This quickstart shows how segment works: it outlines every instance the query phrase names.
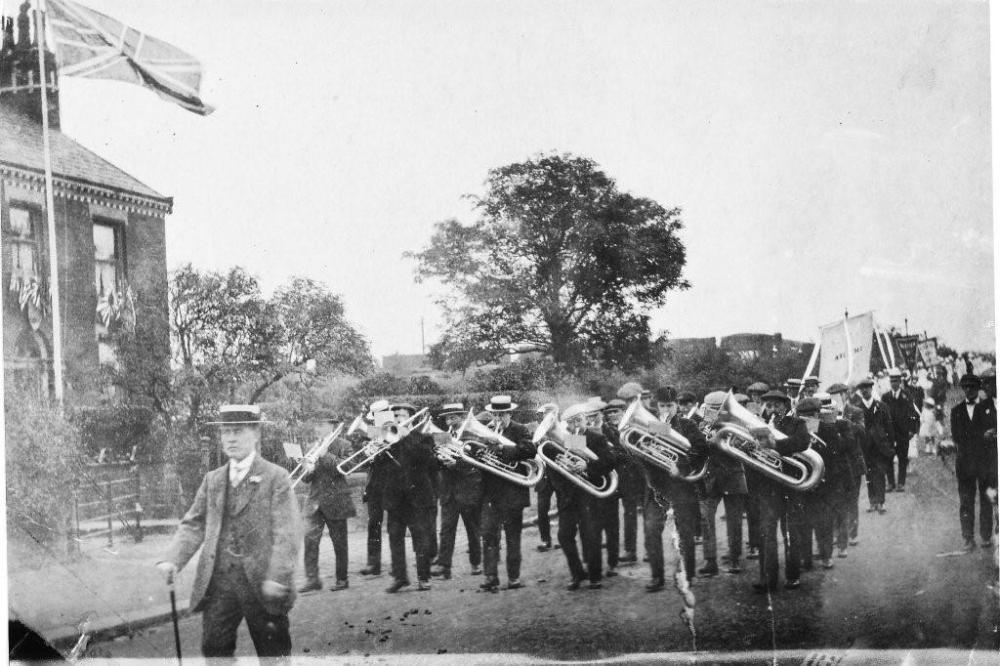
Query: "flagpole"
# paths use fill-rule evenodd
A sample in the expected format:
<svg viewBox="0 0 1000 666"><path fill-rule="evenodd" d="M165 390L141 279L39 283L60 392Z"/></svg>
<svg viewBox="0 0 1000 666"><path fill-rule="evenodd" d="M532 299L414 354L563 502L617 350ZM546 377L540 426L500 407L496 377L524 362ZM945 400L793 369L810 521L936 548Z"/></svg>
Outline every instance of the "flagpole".
<svg viewBox="0 0 1000 666"><path fill-rule="evenodd" d="M61 304L58 271L57 234L54 211L53 178L51 164L47 91L48 83L44 61L46 44L44 26L45 0L37 0L36 19L35 23L40 77L42 127L47 225L49 240L49 285L52 309L54 389L55 398L61 410L63 403L64 395L63 386L63 374Z"/></svg>

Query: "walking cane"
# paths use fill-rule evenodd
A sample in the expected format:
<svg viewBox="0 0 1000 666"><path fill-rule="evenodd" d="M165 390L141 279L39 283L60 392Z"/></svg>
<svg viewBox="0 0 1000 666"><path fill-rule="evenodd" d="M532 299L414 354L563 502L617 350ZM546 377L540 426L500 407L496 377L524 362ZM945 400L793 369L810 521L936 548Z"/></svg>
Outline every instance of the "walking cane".
<svg viewBox="0 0 1000 666"><path fill-rule="evenodd" d="M175 589L174 582L174 574L172 571L167 578L167 584L169 591L171 610L171 614L173 626L177 658L179 666L182 664L181 649L178 620L176 605Z"/></svg>

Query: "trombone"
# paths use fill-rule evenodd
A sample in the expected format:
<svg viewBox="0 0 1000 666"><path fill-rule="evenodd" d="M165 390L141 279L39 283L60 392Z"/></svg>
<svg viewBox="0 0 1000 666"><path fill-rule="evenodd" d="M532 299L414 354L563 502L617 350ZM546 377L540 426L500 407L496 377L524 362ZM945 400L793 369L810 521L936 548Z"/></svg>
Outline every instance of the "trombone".
<svg viewBox="0 0 1000 666"><path fill-rule="evenodd" d="M292 489L297 485L308 472L305 471L305 463L315 464L318 459L327 452L330 446L336 439L345 426L342 422L336 429L318 442L312 447L306 455L301 458L296 466L292 471L289 477ZM297 478L295 474L299 474Z"/></svg>
<svg viewBox="0 0 1000 666"><path fill-rule="evenodd" d="M389 449L409 432L409 427L426 412L428 408L423 408L401 424L387 423L382 426L382 438L378 440L370 440L363 447L336 466L340 473L346 476L358 470L384 452L388 454ZM352 431L360 429L355 427L361 417L359 416L352 425Z"/></svg>

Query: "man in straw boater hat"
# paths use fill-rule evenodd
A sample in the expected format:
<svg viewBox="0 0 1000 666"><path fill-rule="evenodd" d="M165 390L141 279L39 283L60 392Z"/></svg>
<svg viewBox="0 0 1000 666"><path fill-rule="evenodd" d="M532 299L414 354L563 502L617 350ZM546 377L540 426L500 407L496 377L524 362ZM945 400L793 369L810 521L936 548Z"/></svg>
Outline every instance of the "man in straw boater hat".
<svg viewBox="0 0 1000 666"><path fill-rule="evenodd" d="M480 518L482 499L482 471L461 459L439 457L442 468L439 490L441 509L441 524L437 562L431 571L431 575L450 579L456 534L459 518L463 521L468 539L471 574L477 575L482 573L481 565L482 559L480 527ZM438 416L443 418L447 432L440 435L444 437L455 437L468 411L461 402L444 404Z"/></svg>
<svg viewBox="0 0 1000 666"><path fill-rule="evenodd" d="M914 408L913 399L907 388L903 386L902 372L896 368L891 368L888 372L890 390L881 395L881 400L888 408L893 426L891 435L895 448L894 455L889 457L886 468L888 479L887 492L899 491L904 493L907 476L909 441L919 430L919 413ZM895 472L893 458L898 459L898 477Z"/></svg>
<svg viewBox="0 0 1000 666"><path fill-rule="evenodd" d="M304 469L303 482L311 485L304 510L306 527L304 546L304 558L306 583L297 590L301 593L322 589L318 563L320 543L324 530L328 528L335 555L336 583L330 590L339 591L348 588L348 552L347 519L355 516L356 512L347 478L337 470L337 465L350 455L350 443L345 439L337 437L314 461L308 459L303 462ZM319 441L332 435L339 420L330 410L321 410L311 415L315 435Z"/></svg>
<svg viewBox="0 0 1000 666"><path fill-rule="evenodd" d="M164 558L156 565L168 578L185 566L199 548L203 547L190 597L191 609L203 612L202 654L206 657L231 657L235 651L238 625L245 619L258 657L288 657L292 651L287 614L296 599L293 581L299 540L297 503L290 484L288 471L263 459L259 453L262 422L258 405L223 405L219 413L220 438L227 462L204 477L193 504L183 519Z"/></svg>
<svg viewBox="0 0 1000 666"><path fill-rule="evenodd" d="M892 422L888 408L873 395L874 379L867 377L857 383L858 392L851 403L863 411L867 442L863 448L865 452L867 489L869 502L868 512L885 513L886 465L890 464L895 451L895 444L892 438Z"/></svg>
<svg viewBox="0 0 1000 666"><path fill-rule="evenodd" d="M979 400L981 381L975 374L967 373L960 379L960 385L965 394L965 399L953 407L950 416L951 433L956 447L956 475L958 480L960 525L966 549L975 550L975 503L978 494L980 505L979 529L984 548L992 544L993 530L993 508L987 489L997 490L997 411L993 400Z"/></svg>
<svg viewBox="0 0 1000 666"><path fill-rule="evenodd" d="M480 587L488 592L499 588L498 572L501 530L504 534L506 542L506 566L508 578L508 589L517 589L523 586L520 580L521 554L521 534L523 527L523 511L530 503L528 488L502 478L495 474L484 474L483 479L483 505L481 523L483 544L485 581ZM497 455L504 461L510 463L535 458L536 448L528 428L511 420L512 411L517 407L506 394L492 397L485 410L493 415L495 427L511 444L491 445Z"/></svg>

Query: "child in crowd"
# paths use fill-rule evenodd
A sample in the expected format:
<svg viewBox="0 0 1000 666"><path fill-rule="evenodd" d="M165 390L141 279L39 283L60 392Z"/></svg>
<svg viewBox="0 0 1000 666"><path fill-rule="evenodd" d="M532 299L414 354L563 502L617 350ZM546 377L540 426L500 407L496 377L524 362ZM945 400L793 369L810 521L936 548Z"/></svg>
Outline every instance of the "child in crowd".
<svg viewBox="0 0 1000 666"><path fill-rule="evenodd" d="M924 401L922 410L920 416L920 426L919 435L924 444L924 453L932 454L936 455L938 451L938 443L943 435L943 429L942 425L938 419L935 401L928 396Z"/></svg>

